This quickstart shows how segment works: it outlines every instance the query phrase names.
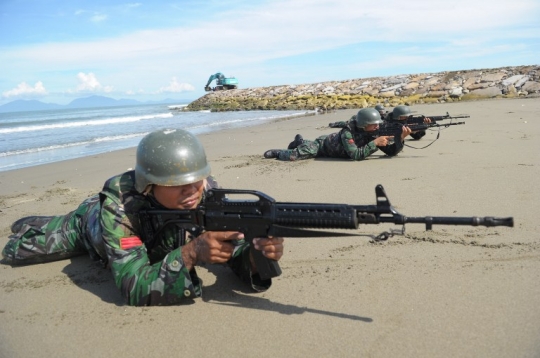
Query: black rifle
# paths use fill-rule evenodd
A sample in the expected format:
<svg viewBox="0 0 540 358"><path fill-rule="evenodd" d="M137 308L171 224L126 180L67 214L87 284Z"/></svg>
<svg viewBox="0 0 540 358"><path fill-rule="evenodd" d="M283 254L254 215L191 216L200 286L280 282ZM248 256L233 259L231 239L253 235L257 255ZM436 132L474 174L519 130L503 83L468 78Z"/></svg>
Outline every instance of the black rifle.
<svg viewBox="0 0 540 358"><path fill-rule="evenodd" d="M424 131L431 128L444 128L455 125L462 125L466 122L443 123L445 124L433 123L414 123L412 124L408 123L404 123L404 121L388 121L380 126L378 130L372 133L375 136L401 136L403 126L409 127L413 132L420 131Z"/></svg>
<svg viewBox="0 0 540 358"><path fill-rule="evenodd" d="M279 237L316 237L353 236L357 234L340 232L307 230L304 228L331 229L358 229L360 224L368 224L391 223L403 226L400 232L391 231L382 233L375 238L376 242L385 240L397 233L404 234L404 226L407 222L425 224L426 230L431 230L433 225L504 226L513 227L513 217L502 218L488 217L408 217L399 213L391 205L382 185L377 185L375 189L377 205L358 205L313 203L276 202L273 198L261 192L250 190L220 189L210 189L207 193L206 200L194 210L147 210L140 213L143 225L151 224L156 237L166 226L173 225L191 232L210 231L238 231L243 233L246 240L250 243L252 255L260 277L266 279L278 276L282 273L277 261L265 258L261 251L254 249L253 238L272 236ZM231 200L227 195L255 196L258 200Z"/></svg>
<svg viewBox="0 0 540 358"><path fill-rule="evenodd" d="M446 115L430 116L426 116L422 115L416 116L410 115L405 119L399 120L387 117L385 120L392 123L397 122L402 123L407 125L414 124L420 124L424 123L424 119L430 118L432 123L448 119L452 120L453 119L470 118L470 115L465 115L451 116L447 111Z"/></svg>

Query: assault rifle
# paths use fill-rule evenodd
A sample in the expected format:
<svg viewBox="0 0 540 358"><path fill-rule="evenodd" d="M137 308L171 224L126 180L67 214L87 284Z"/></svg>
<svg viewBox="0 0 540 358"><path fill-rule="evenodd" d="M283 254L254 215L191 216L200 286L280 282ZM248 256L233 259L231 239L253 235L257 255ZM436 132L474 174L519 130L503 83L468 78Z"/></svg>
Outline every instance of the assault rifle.
<svg viewBox="0 0 540 358"><path fill-rule="evenodd" d="M388 121L380 126L378 130L372 133L376 136L397 136L401 135L403 126L409 127L413 132L420 131L424 131L431 128L444 128L455 125L462 125L466 122L458 122L441 124L437 123L413 123L413 124L394 121Z"/></svg>
<svg viewBox="0 0 540 358"><path fill-rule="evenodd" d="M436 122L449 119L451 120L455 119L470 118L470 115L465 115L451 116L447 111L446 115L434 116L426 116L422 115L416 116L411 115L406 118L407 119L399 120L387 117L385 121L393 123L397 122L402 123L407 125L414 124L420 124L424 123L424 118L430 118L432 123L436 123Z"/></svg>
<svg viewBox="0 0 540 358"><path fill-rule="evenodd" d="M431 230L433 225L504 226L513 227L513 217L502 218L492 217L409 217L401 214L391 205L382 184L375 187L377 205L358 205L315 203L276 202L271 196L252 190L210 189L207 193L206 200L194 210L147 210L141 212L141 222L151 225L156 237L167 226L174 225L190 232L211 231L238 231L243 233L246 240L250 243L252 255L261 278L266 279L278 276L282 273L277 261L265 258L261 251L254 249L253 238L270 236L285 237L318 237L353 236L357 234L332 231L309 230L305 228L328 229L358 229L360 224L368 224L391 223L403 226L400 232L393 231L380 233L374 240L383 241L396 234L404 234L406 223L414 223L425 224L426 230ZM258 200L231 200L227 195L250 195Z"/></svg>

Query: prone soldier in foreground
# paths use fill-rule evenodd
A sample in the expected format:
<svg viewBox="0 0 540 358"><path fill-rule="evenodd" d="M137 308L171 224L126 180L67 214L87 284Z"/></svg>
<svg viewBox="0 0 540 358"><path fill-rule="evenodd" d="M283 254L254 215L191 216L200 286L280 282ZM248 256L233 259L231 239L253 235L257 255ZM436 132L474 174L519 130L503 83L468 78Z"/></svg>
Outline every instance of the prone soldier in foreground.
<svg viewBox="0 0 540 358"><path fill-rule="evenodd" d="M130 305L164 305L177 304L201 295L202 285L194 268L199 263L226 263L257 292L270 288L271 279L281 274L278 261L283 255L283 236L296 237L331 237L357 234L329 231L333 229L358 229L360 224L392 223L397 225L423 223L428 231L434 225L513 226L513 218L477 217L409 217L401 214L391 206L382 186L376 186L376 205L362 205L278 202L263 193L247 190L220 189L210 176L210 169L202 146L195 136L181 130L153 132L143 138L137 149L137 165L135 170L123 173L108 180L99 194L86 200L75 211L63 216L35 216L18 219L12 226L12 234L2 253L5 260L13 265L46 262L88 253L92 257L102 261L111 269L117 286ZM374 240L386 240L397 232L382 232ZM237 195L253 195L257 200L235 199ZM306 228L325 229L318 231Z"/></svg>
<svg viewBox="0 0 540 358"><path fill-rule="evenodd" d="M205 201L209 190L218 186L211 176L203 146L195 136L183 130L164 130L150 133L142 139L137 148L136 169L113 177L106 181L100 193L87 199L75 210L66 215L58 216L32 216L17 220L11 227L13 233L2 252L6 262L16 265L46 262L63 259L88 253L93 259L101 261L110 268L117 286L129 305L171 305L201 296L202 284L195 270L196 263L227 263L238 276L256 291L264 291L270 287L272 280L260 278L253 260L253 252L257 253L270 260L279 260L283 253L283 237L252 238L251 242L244 241L244 234L238 231L222 230L218 232L169 227L157 233L149 230L141 213L150 210L192 210Z"/></svg>

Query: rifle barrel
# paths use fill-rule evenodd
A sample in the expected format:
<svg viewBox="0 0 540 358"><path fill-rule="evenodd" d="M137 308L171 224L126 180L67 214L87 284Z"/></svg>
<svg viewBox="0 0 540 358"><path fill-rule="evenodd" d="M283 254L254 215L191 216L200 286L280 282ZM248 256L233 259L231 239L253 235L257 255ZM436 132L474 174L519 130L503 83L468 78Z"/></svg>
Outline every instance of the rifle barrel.
<svg viewBox="0 0 540 358"><path fill-rule="evenodd" d="M385 217L387 216L378 218L380 222L387 222L396 223L397 220L399 224L416 223L425 224L427 231L431 229L433 225L454 225L477 226L484 226L488 227L501 226L513 227L514 225L513 217L455 217L410 217L402 216L401 219L392 217Z"/></svg>

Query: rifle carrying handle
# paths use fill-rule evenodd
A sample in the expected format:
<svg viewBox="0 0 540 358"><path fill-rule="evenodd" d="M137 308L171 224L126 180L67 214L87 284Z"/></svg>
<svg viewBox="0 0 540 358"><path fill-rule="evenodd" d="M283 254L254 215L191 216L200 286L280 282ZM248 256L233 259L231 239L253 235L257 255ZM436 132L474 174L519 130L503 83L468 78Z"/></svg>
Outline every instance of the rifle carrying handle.
<svg viewBox="0 0 540 358"><path fill-rule="evenodd" d="M256 250L251 244L250 250L256 266L259 275L262 280L266 280L281 275L282 272L277 261L266 258L260 250Z"/></svg>

